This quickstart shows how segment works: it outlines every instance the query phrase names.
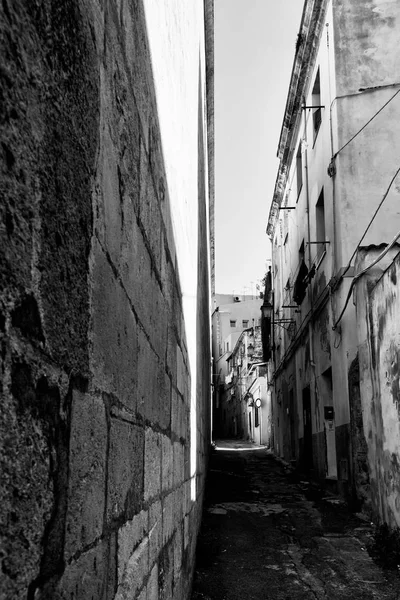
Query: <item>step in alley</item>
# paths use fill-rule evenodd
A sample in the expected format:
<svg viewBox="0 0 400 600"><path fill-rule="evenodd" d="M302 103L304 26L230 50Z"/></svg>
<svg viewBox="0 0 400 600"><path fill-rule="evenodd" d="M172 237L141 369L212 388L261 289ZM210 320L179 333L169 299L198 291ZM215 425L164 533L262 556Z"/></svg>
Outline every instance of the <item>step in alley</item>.
<svg viewBox="0 0 400 600"><path fill-rule="evenodd" d="M385 570L373 561L368 552L372 539L373 527L362 514L352 514L339 498L324 492L308 481L296 476L273 457L267 449L245 442L219 441L211 458L202 526L197 547L197 561L192 600L326 600L363 599L400 600L400 579L397 572Z"/></svg>

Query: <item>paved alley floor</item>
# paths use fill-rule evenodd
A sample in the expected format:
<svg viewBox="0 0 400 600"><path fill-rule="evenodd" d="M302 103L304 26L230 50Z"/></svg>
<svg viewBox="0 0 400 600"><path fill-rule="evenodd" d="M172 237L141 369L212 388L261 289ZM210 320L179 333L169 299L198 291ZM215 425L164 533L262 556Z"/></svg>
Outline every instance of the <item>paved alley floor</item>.
<svg viewBox="0 0 400 600"><path fill-rule="evenodd" d="M198 542L196 569L192 600L368 600L373 599L400 600L400 578L394 571L384 571L373 562L365 548L373 531L369 523L348 511L338 498L318 493L309 482L296 480L267 450L245 442L217 441L217 448L211 458L202 526Z"/></svg>

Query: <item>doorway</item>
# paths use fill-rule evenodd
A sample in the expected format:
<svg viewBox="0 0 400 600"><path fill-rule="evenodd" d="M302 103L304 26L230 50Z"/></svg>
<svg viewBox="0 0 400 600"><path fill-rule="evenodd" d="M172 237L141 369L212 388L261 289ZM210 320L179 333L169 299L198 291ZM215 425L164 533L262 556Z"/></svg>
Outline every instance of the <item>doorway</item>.
<svg viewBox="0 0 400 600"><path fill-rule="evenodd" d="M313 468L312 435L311 403L310 386L303 389L303 409L304 447L304 467L308 470Z"/></svg>
<svg viewBox="0 0 400 600"><path fill-rule="evenodd" d="M296 442L295 419L295 412L294 391L292 387L289 391L289 405L290 427L290 448L291 460L294 460L296 457Z"/></svg>
<svg viewBox="0 0 400 600"><path fill-rule="evenodd" d="M324 425L326 449L326 478L337 478L336 438L335 433L334 409L333 404L333 389L332 368L328 368L322 375L322 380L324 387Z"/></svg>

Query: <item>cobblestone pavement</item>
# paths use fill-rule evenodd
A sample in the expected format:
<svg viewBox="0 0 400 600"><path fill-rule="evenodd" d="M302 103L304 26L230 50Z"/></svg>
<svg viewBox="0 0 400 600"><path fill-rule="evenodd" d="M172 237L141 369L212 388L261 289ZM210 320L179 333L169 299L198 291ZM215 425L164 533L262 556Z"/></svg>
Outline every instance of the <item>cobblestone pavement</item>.
<svg viewBox="0 0 400 600"><path fill-rule="evenodd" d="M400 578L394 571L384 571L373 562L366 548L372 534L371 524L349 512L346 506L335 496L317 493L309 482L296 480L265 448L259 448L248 442L217 442L217 448L211 458L202 526L197 548L197 565L192 596L192 600L373 600L400 600Z"/></svg>

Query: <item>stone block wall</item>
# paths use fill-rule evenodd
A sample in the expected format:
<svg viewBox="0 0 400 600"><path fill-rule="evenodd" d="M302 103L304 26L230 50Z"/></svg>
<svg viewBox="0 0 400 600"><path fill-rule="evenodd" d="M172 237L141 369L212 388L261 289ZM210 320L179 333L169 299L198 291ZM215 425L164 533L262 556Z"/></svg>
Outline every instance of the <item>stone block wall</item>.
<svg viewBox="0 0 400 600"><path fill-rule="evenodd" d="M359 340L359 370L362 424L365 438L366 472L368 487L361 488L364 498L359 494L372 514L374 521L380 524L385 523L391 528L400 528L400 345L400 329L399 325L400 305L399 288L400 268L399 245L395 244L375 265L371 264L382 254L385 245L361 248L357 256L356 271L360 272L368 265L373 265L364 275L357 280L356 293L357 324Z"/></svg>
<svg viewBox="0 0 400 600"><path fill-rule="evenodd" d="M158 101L146 20L146 7L142 0L76 0L28 2L4 0L0 7L0 188L1 192L0 219L1 250L0 331L1 352L0 467L2 475L0 514L0 599L132 600L184 599L189 597L197 532L200 521L209 439L210 342L209 335L209 218L207 168L207 134L202 93L193 111L197 141L180 147L181 155L193 153L196 180L185 198L187 214L196 215L198 236L191 246L197 267L195 289L196 360L191 359L183 301L185 282L179 267L182 249L176 249L177 223L188 217L168 190L179 190L172 178L179 178L180 152L166 158L176 169L166 169ZM184 27L192 15L172 1L166 3L166 10L174 10L173 19ZM204 43L199 58L200 90L206 86ZM194 24L204 42L204 18ZM180 64L170 78L182 77ZM183 57L185 48L176 48L176 54Z"/></svg>

